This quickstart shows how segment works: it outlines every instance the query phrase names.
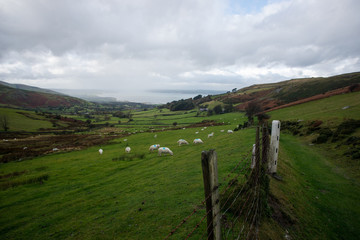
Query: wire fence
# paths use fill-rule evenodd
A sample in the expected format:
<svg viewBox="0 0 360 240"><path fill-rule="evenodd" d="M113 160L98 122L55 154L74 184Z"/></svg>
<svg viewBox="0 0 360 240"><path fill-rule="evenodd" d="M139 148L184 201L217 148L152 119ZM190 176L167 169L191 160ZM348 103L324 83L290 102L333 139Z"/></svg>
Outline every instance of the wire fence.
<svg viewBox="0 0 360 240"><path fill-rule="evenodd" d="M258 127L255 141L256 147L255 156L251 156L252 150L243 155L240 160L230 172L216 187L220 193L220 212L216 213L220 215L220 223L210 222L203 226L205 220L209 214L216 214L211 212L211 209L206 211L203 215L196 214L205 204L208 199L212 197L212 193L206 196L204 200L187 216L179 222L179 223L164 239L170 239L178 229L188 222L190 218L194 217L198 218L194 227L181 239L190 239L197 231L197 237L201 234L200 239L214 239L211 232L209 226L215 227L217 223L221 225L221 237L223 240L244 239L259 239L259 231L260 221L263 209L262 202L262 193L264 186L263 175L266 173L263 166L267 164L267 154L269 146L268 135L268 129L264 126L262 130L262 136L260 139L260 128ZM255 167L251 168L251 157L255 157Z"/></svg>

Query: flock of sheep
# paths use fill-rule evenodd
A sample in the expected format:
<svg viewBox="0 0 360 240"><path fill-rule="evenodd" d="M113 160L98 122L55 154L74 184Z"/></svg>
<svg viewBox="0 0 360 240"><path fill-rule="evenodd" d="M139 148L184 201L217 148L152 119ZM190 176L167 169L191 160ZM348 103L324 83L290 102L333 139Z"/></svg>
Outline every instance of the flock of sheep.
<svg viewBox="0 0 360 240"><path fill-rule="evenodd" d="M158 152L159 157L160 156L163 154L168 154L173 155L173 152L167 147L160 147L160 144L154 144L149 147L149 151L152 152L155 150L159 151ZM179 139L177 142L179 146L186 144L184 145L186 145L190 144L184 139ZM200 138L196 138L193 140L193 144L202 144L203 142ZM131 152L131 149L128 145L125 149L126 154ZM214 136L214 132L208 134L208 138L210 138ZM99 149L99 153L100 155L103 154L103 149ZM228 130L227 133L233 133L233 131L232 130ZM154 138L158 137L157 136L155 133ZM126 139L122 140L126 142L128 140ZM220 130L220 132L224 132L224 130ZM206 127L204 127L202 130L206 129ZM198 132L195 132L195 134L198 134Z"/></svg>

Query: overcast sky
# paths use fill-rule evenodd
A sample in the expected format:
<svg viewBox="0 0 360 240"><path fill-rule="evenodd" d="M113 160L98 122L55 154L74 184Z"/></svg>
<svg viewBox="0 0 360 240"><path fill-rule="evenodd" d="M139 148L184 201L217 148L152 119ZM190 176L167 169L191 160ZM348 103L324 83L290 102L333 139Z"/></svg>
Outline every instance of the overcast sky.
<svg viewBox="0 0 360 240"><path fill-rule="evenodd" d="M360 0L354 0L160 0L0 0L0 80L12 83L21 83L49 89L84 89L101 90L122 100L157 102L183 98L181 91L195 93L199 90L228 90L245 87L257 83L275 82L293 78L327 76L351 72L360 71ZM168 91L167 99L154 98Z"/></svg>

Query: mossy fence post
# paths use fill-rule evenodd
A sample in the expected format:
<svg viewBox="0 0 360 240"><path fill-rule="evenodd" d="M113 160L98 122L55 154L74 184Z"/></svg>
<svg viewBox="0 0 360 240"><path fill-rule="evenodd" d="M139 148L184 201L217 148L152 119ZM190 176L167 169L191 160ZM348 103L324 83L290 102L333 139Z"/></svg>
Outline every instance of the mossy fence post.
<svg viewBox="0 0 360 240"><path fill-rule="evenodd" d="M207 235L208 235L207 239L212 240L221 240L220 211L220 207L219 194L218 187L219 189L218 180L217 157L216 151L212 150L207 151L203 151L201 157L203 176L205 195L206 202L207 222Z"/></svg>

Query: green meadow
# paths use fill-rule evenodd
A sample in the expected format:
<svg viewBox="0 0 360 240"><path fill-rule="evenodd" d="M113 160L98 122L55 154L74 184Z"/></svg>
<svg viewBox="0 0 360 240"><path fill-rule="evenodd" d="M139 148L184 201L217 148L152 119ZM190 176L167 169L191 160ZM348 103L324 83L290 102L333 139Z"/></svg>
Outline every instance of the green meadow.
<svg viewBox="0 0 360 240"><path fill-rule="evenodd" d="M3 238L22 239L25 235L29 239L115 239L160 239L164 237L204 199L201 164L201 151L215 148L219 158L219 175L224 178L231 170L251 149L252 143L246 139L253 139L253 131L237 132L233 134L221 133L221 129L233 129L234 125L220 126L203 128L190 128L168 131L162 131L154 133L143 133L135 134L116 140L109 145L92 147L85 150L53 154L25 161L2 164L0 170L1 178L0 207L2 216L0 234ZM155 153L148 153L149 146L156 143L173 149L174 156L159 156ZM180 239L191 231L199 219L195 217L176 233L174 239ZM181 138L187 139L191 144L178 147L176 141ZM124 150L127 145L131 147L130 159L121 159L125 154ZM192 145L193 138L203 138L204 145ZM198 239L204 231L198 231L192 239ZM214 132L216 137L207 139L207 133ZM241 118L242 114L237 113L224 118L236 117ZM200 209L198 216L204 215L204 209ZM105 151L101 156L98 151L100 147Z"/></svg>
<svg viewBox="0 0 360 240"><path fill-rule="evenodd" d="M229 129L233 129L248 119L241 113L233 113L202 117L196 117L197 111L181 111L176 113L165 110L152 109L148 111L133 111L133 121L114 125L125 131L148 130L154 128L155 132L140 132L116 139L105 145L94 146L80 151L52 153L44 156L22 161L0 164L0 239L163 239L195 208L200 209L168 239L185 239L206 212L201 204L204 195L201 165L201 151L215 149L218 156L219 182L225 187L228 180L223 180L246 155L246 165L250 162L250 151L255 138L255 128L251 127L231 134L225 133ZM274 218L263 218L260 230L260 239L290 239L286 235L294 239L357 239L360 233L360 179L351 174L346 166L350 165L359 170L359 164L338 154L335 148L328 152L326 145L311 145L308 137L297 137L282 131L280 138L280 149L278 173L282 178L281 182L271 177L270 185L271 193L280 203L284 221ZM269 113L272 119L287 120L291 119L308 121L319 120L333 124L340 123L346 118L360 119L358 93L351 93L282 109ZM147 150L153 143L168 147L174 152L173 156L166 155L159 157L156 152L151 153ZM204 120L213 120L225 125L192 128L186 127L190 124L202 122ZM204 221L189 239L201 239L206 228ZM176 141L181 138L186 139L190 144L179 146ZM196 145L192 144L194 138L201 138L205 144ZM131 153L125 154L125 146L131 146ZM179 129L171 130L175 121ZM214 132L214 138L206 137L210 132ZM101 156L98 151L101 147L104 151ZM241 174L240 179L246 178Z"/></svg>
<svg viewBox="0 0 360 240"><path fill-rule="evenodd" d="M10 131L31 131L29 132L37 131L41 128L51 128L53 127L51 122L47 120L44 116L41 116L36 114L32 111L28 111L24 110L7 108L0 108L0 115L6 115L9 122L9 125Z"/></svg>
<svg viewBox="0 0 360 240"><path fill-rule="evenodd" d="M339 124L341 122L345 119L360 119L360 92L354 92L352 93L344 94L305 103L286 108L281 109L270 112L271 119L292 120L302 120L307 121L320 120L331 126L335 124Z"/></svg>

